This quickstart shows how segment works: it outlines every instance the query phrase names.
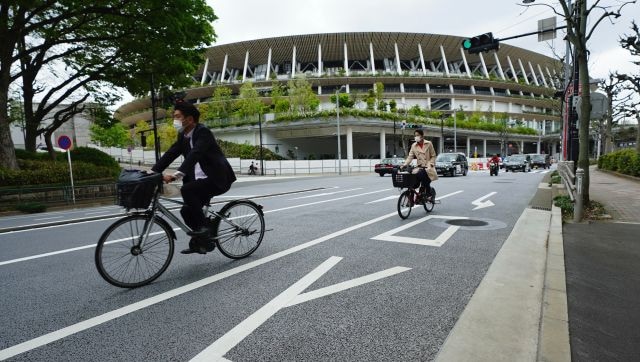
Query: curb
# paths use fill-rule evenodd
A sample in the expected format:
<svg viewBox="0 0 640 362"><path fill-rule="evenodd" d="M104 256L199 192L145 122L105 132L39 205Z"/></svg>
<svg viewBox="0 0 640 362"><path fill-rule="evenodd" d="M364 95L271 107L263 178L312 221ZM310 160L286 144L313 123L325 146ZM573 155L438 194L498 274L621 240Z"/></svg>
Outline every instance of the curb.
<svg viewBox="0 0 640 362"><path fill-rule="evenodd" d="M549 234L547 242L547 251L544 281L543 296L538 343L537 361L571 361L571 355L568 320L568 313L564 256L562 229L562 217L560 207L552 206Z"/></svg>

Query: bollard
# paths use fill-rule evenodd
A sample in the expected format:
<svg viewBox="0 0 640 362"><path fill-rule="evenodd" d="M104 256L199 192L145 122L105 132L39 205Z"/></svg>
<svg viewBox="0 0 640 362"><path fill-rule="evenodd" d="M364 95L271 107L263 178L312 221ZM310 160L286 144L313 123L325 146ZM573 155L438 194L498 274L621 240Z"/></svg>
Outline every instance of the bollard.
<svg viewBox="0 0 640 362"><path fill-rule="evenodd" d="M581 167L576 170L576 192L574 210L574 222L579 222L582 220L583 212L583 183L584 171Z"/></svg>

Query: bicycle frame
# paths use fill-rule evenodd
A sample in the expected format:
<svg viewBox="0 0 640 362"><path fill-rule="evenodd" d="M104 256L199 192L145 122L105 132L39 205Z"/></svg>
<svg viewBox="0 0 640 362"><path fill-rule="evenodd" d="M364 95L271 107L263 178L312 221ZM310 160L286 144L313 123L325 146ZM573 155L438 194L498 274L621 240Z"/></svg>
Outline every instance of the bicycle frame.
<svg viewBox="0 0 640 362"><path fill-rule="evenodd" d="M184 202L160 196L159 194L160 190L159 189L155 192L152 206L143 212L145 213L149 213L153 216L149 221L159 218L163 218L157 214L160 213L175 224L181 229L187 233L193 230L180 219L176 216L165 206L160 203L161 200L184 206ZM237 234L241 227L223 215L214 210L211 210L211 204L205 206L204 211L205 215L211 214L233 227L233 229L220 235L211 236L209 239L216 240ZM140 238L139 245L142 246L144 240L147 240L151 223L147 222L144 226Z"/></svg>

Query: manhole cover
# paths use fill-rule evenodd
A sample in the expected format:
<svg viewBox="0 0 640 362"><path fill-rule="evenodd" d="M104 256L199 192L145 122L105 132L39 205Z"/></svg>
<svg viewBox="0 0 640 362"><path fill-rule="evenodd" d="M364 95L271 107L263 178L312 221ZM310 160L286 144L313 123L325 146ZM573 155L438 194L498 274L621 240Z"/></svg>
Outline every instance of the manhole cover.
<svg viewBox="0 0 640 362"><path fill-rule="evenodd" d="M484 226L488 225L488 222L480 220L466 219L449 219L451 220L446 220L445 223L456 226Z"/></svg>

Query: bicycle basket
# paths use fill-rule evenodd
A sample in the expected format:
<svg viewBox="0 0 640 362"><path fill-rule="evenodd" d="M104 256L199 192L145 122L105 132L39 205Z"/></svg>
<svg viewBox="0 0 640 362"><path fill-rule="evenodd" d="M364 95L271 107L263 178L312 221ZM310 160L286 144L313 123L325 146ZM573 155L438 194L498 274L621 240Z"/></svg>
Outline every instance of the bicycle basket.
<svg viewBox="0 0 640 362"><path fill-rule="evenodd" d="M146 209L149 205L152 199L157 186L159 186L162 179L162 173L147 174L139 170L123 170L120 175L116 185L117 193L117 204L128 209Z"/></svg>
<svg viewBox="0 0 640 362"><path fill-rule="evenodd" d="M415 174L409 173L404 173L398 172L393 174L392 175L393 186L395 187L402 188L405 188L414 187L417 182L417 177Z"/></svg>

